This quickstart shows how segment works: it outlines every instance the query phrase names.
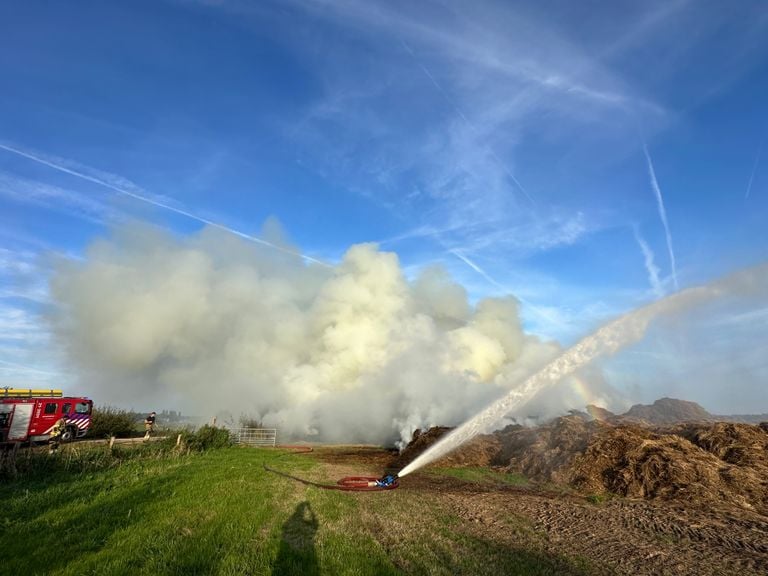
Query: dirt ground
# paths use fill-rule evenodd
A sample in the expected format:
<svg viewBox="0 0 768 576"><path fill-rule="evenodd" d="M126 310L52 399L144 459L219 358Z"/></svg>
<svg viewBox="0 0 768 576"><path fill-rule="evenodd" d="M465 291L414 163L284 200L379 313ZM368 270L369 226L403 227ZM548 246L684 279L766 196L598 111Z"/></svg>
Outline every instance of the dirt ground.
<svg viewBox="0 0 768 576"><path fill-rule="evenodd" d="M532 549L551 555L586 559L596 574L659 575L768 575L768 517L742 508L725 506L705 507L693 503L656 501L615 497L604 500L579 495L565 488L537 485L518 487L473 483L431 473L428 469L416 472L402 479L397 496L403 504L420 502L433 511L444 512L461 519L461 529L471 535L492 541L511 550ZM395 462L396 454L372 447L318 448L311 456L322 462L329 479L352 474L380 475ZM403 530L402 525L388 529L387 523L402 523L402 519L379 514L372 528L386 550L395 545L388 535ZM362 504L370 495L360 494Z"/></svg>

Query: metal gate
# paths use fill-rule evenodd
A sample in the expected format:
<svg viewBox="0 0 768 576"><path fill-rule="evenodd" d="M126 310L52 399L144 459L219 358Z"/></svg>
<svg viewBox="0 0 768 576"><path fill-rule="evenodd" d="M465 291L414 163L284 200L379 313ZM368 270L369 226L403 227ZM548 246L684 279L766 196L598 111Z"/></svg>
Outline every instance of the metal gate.
<svg viewBox="0 0 768 576"><path fill-rule="evenodd" d="M232 429L230 433L234 442L237 444L252 446L270 446L274 447L276 445L277 429L257 428L239 428L237 429Z"/></svg>

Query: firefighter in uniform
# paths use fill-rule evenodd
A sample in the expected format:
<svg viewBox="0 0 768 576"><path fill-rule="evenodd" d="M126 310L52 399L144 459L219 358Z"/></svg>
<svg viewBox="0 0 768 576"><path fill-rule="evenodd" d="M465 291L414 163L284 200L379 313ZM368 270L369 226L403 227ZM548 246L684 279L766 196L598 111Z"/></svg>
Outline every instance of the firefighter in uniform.
<svg viewBox="0 0 768 576"><path fill-rule="evenodd" d="M145 432L144 441L149 439L154 428L156 417L156 412L152 411L146 418L144 422L145 426Z"/></svg>
<svg viewBox="0 0 768 576"><path fill-rule="evenodd" d="M62 415L62 417L56 422L51 430L51 435L49 439L49 453L53 454L58 451L62 436L66 429L67 422L66 415Z"/></svg>

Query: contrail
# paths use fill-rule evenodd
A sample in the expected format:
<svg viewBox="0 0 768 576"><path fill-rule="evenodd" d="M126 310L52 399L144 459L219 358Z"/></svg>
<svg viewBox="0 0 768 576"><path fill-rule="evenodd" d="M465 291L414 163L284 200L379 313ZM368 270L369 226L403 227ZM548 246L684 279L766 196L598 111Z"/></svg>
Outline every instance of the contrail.
<svg viewBox="0 0 768 576"><path fill-rule="evenodd" d="M494 279L475 263L460 252L460 250L452 249L448 251L458 258L480 275L491 284L504 291L509 293L509 290Z"/></svg>
<svg viewBox="0 0 768 576"><path fill-rule="evenodd" d="M300 258L307 261L327 267L332 268L330 264L295 251L275 244L199 216L187 211L121 188L104 180L61 165L44 158L4 144L0 143L0 148L12 153L26 158L56 170L105 187L118 193L189 218L196 221L222 230L239 237Z"/></svg>
<svg viewBox="0 0 768 576"><path fill-rule="evenodd" d="M483 269L470 259L456 249L452 249L448 251L455 256L480 275L490 283L506 293L513 293L509 288L501 284L492 277ZM525 299L517 295L514 295L520 302L541 318L558 328L563 328L562 323L541 309Z"/></svg>
<svg viewBox="0 0 768 576"><path fill-rule="evenodd" d="M677 277L675 257L672 244L672 240L662 195L656 176L650 155L648 150L647 145L643 144L643 149L647 162L652 187L656 197L660 216L665 232L667 245L671 266L673 281L677 291L679 288Z"/></svg>
<svg viewBox="0 0 768 576"><path fill-rule="evenodd" d="M644 257L645 268L648 274L649 280L655 295L658 297L664 297L664 291L659 278L659 269L654 262L654 255L647 243L642 237L637 226L633 227L633 229L635 238L640 247Z"/></svg>
<svg viewBox="0 0 768 576"><path fill-rule="evenodd" d="M759 148L757 155L754 162L748 184L745 196L745 200L749 198L754 178L761 156L763 148L763 144L762 142Z"/></svg>
<svg viewBox="0 0 768 576"><path fill-rule="evenodd" d="M436 88L448 104L453 108L456 113L470 128L474 132L476 136L480 136L480 131L469 119L462 110L452 99L447 92L428 69L418 60L415 53L408 43L401 38L400 41L414 61L417 65ZM532 197L515 176L502 161L491 147L486 144L485 148L497 164L510 179L526 197L530 203L536 205Z"/></svg>

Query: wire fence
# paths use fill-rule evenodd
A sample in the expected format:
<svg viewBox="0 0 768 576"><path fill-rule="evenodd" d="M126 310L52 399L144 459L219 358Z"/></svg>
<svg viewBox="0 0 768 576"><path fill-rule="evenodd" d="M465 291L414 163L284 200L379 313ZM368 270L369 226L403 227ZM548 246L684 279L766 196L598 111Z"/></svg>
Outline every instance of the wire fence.
<svg viewBox="0 0 768 576"><path fill-rule="evenodd" d="M275 446L277 437L277 429L259 428L237 428L230 431L234 443L242 445L255 446Z"/></svg>

